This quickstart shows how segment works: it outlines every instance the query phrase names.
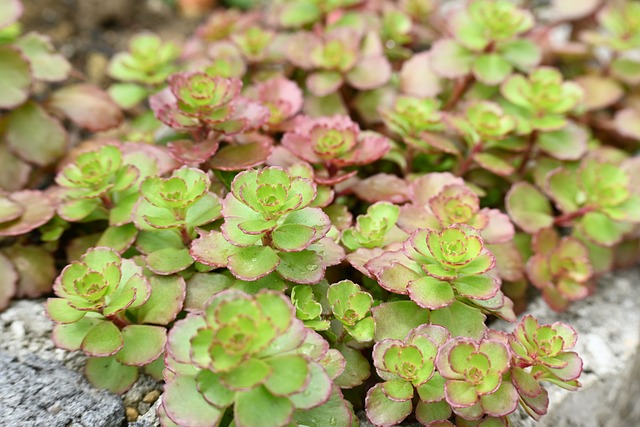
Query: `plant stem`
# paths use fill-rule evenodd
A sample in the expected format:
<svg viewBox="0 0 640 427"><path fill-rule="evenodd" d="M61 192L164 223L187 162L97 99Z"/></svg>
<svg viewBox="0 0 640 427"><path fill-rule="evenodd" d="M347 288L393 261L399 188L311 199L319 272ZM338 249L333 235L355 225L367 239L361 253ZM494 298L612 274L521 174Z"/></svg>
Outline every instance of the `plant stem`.
<svg viewBox="0 0 640 427"><path fill-rule="evenodd" d="M444 111L449 111L453 109L464 95L471 87L475 81L475 77L471 74L467 74L462 80L459 80L454 89L451 96L446 103L442 109Z"/></svg>
<svg viewBox="0 0 640 427"><path fill-rule="evenodd" d="M519 166L517 172L521 176L525 170L528 163L531 157L535 143L538 137L538 130L533 130L529 136L527 148L523 157L522 161Z"/></svg>
<svg viewBox="0 0 640 427"><path fill-rule="evenodd" d="M566 225L575 219L580 217L590 212L595 210L595 207L591 206L584 206L576 211L564 214L559 216L555 218L553 223L555 226L559 226Z"/></svg>
<svg viewBox="0 0 640 427"><path fill-rule="evenodd" d="M468 155L459 165L455 174L457 176L462 177L468 170L473 163L475 154L477 154L482 151L483 147L483 143L477 143L472 149Z"/></svg>

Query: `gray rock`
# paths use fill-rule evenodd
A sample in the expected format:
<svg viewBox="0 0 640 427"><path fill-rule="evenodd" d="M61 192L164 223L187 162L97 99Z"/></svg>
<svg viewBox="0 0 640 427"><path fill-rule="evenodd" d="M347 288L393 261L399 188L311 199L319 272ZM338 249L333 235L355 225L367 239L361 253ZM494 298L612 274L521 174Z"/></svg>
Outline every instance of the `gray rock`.
<svg viewBox="0 0 640 427"><path fill-rule="evenodd" d="M22 358L4 353L0 353L0 395L0 417L3 425L15 427L65 427L71 425L79 427L114 427L122 425L125 416L122 401L119 397L96 389L89 385L80 373L69 369L60 363L44 360L34 356Z"/></svg>

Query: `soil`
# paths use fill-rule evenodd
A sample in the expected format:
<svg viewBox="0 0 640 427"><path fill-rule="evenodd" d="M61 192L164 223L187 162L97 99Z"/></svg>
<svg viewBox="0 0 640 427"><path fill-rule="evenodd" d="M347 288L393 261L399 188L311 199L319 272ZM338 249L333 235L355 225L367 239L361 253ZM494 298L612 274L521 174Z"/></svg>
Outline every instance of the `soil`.
<svg viewBox="0 0 640 427"><path fill-rule="evenodd" d="M64 54L87 80L104 87L108 81L106 70L109 58L119 51L126 50L128 42L132 35L144 31L150 31L159 34L163 40L181 42L190 36L203 18L188 18L180 15L168 0L23 0L25 12L21 20L25 32L36 31L50 37L56 49Z"/></svg>

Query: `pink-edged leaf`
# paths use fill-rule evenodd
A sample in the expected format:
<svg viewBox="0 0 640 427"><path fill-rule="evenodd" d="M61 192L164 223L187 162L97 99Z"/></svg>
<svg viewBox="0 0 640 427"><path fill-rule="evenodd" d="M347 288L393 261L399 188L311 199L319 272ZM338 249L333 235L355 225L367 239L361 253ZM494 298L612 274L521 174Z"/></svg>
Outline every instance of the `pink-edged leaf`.
<svg viewBox="0 0 640 427"><path fill-rule="evenodd" d="M39 246L21 246L15 245L3 251L4 254L13 264L20 277L16 295L18 297L23 297L36 298L47 294L51 292L53 282L57 274L57 270L55 266L55 261L52 253ZM11 287L11 274L7 272L1 276L7 278L2 281L6 281L8 286Z"/></svg>
<svg viewBox="0 0 640 427"><path fill-rule="evenodd" d="M447 402L454 408L462 408L472 406L478 401L478 396L474 385L465 381L459 380L450 380L445 383L445 397Z"/></svg>
<svg viewBox="0 0 640 427"><path fill-rule="evenodd" d="M0 287L0 311L8 307L10 301L16 292L18 280L19 276L12 262L2 254L0 254L0 277L2 277L2 284Z"/></svg>
<svg viewBox="0 0 640 427"><path fill-rule="evenodd" d="M19 50L9 45L4 45L0 47L0 108L13 108L21 104L27 100L32 80L29 63ZM5 19L4 15L0 14L0 22Z"/></svg>
<svg viewBox="0 0 640 427"><path fill-rule="evenodd" d="M195 378L186 376L178 376L171 382L165 385L162 403L167 416L174 422L179 425L187 425L191 427L209 427L217 425L223 414L223 411L209 404L198 390Z"/></svg>
<svg viewBox="0 0 640 427"><path fill-rule="evenodd" d="M24 56L28 59L32 73L33 78L40 81L51 82L59 82L65 80L69 75L71 71L71 65L68 61L62 54L56 53L49 37L34 32L30 32L16 40L15 46L19 47Z"/></svg>
<svg viewBox="0 0 640 427"><path fill-rule="evenodd" d="M481 235L486 244L496 244L508 242L513 238L515 231L513 224L508 216L497 209L488 209L486 208L481 210L481 213L485 215L488 219L488 223L481 231Z"/></svg>
<svg viewBox="0 0 640 427"><path fill-rule="evenodd" d="M382 201L387 201L393 203L403 203L409 199L409 188L406 181L394 175L381 173L357 182L352 188L355 194L361 199L371 203Z"/></svg>
<svg viewBox="0 0 640 427"><path fill-rule="evenodd" d="M449 305L455 301L455 296L451 285L447 282L441 281L429 276L425 276L420 278L410 281L407 287L407 290L412 301L416 302L421 307L432 309L437 309L445 307Z"/></svg>
<svg viewBox="0 0 640 427"><path fill-rule="evenodd" d="M124 343L121 331L110 321L100 321L88 331L82 342L81 347L84 352L90 356L99 357L111 356L118 352L123 347Z"/></svg>
<svg viewBox="0 0 640 427"><path fill-rule="evenodd" d="M491 394L481 396L481 405L485 413L491 416L498 417L505 416L515 411L518 403L518 393L515 387L510 382L503 381L497 391Z"/></svg>
<svg viewBox="0 0 640 427"><path fill-rule="evenodd" d="M518 226L527 232L534 233L541 229L549 227L553 222L552 209L548 199L534 186L525 182L520 182L513 185L509 191L506 198L506 207L510 217Z"/></svg>
<svg viewBox="0 0 640 427"><path fill-rule="evenodd" d="M512 382L520 394L531 398L535 398L542 393L542 388L536 379L532 375L521 368L515 367L511 367L511 374Z"/></svg>
<svg viewBox="0 0 640 427"><path fill-rule="evenodd" d="M219 141L216 139L211 139L196 143L190 140L179 140L170 142L167 146L170 155L177 161L186 165L196 167L202 163L206 162L209 158L215 154L219 146Z"/></svg>
<svg viewBox="0 0 640 427"><path fill-rule="evenodd" d="M365 401L365 405L367 417L375 426L385 427L396 426L406 418L412 412L412 404L410 400L401 402L392 400L385 395L382 388L382 384L377 384L368 391Z"/></svg>
<svg viewBox="0 0 640 427"><path fill-rule="evenodd" d="M385 56L382 55L378 56L373 56L362 58L349 73L347 73L346 78L349 84L359 90L371 90L382 86L388 82L392 73L391 65Z"/></svg>
<svg viewBox="0 0 640 427"><path fill-rule="evenodd" d="M566 367L560 368L552 369L552 372L562 380L565 381L570 381L576 379L581 375L583 366L583 362L576 352L566 352L555 357L566 363Z"/></svg>
<svg viewBox="0 0 640 427"><path fill-rule="evenodd" d="M440 76L448 78L456 78L461 77L469 73L474 56L472 53L452 39L439 39L432 47L430 52L431 64L431 68Z"/></svg>
<svg viewBox="0 0 640 427"><path fill-rule="evenodd" d="M331 94L338 90L343 83L343 79L340 73L333 71L319 71L309 75L307 78L306 83L308 89L314 96L323 97Z"/></svg>
<svg viewBox="0 0 640 427"><path fill-rule="evenodd" d="M640 140L640 111L632 108L627 108L618 111L615 115L614 122L616 130L621 134L627 137Z"/></svg>
<svg viewBox="0 0 640 427"><path fill-rule="evenodd" d="M25 234L49 221L53 217L55 210L53 203L49 196L40 191L34 190L25 190L23 191L11 194L11 199L25 208L25 212L18 218L0 225L0 236L15 236Z"/></svg>
<svg viewBox="0 0 640 427"><path fill-rule="evenodd" d="M599 110L607 107L615 103L623 97L624 91L623 87L615 80L611 78L595 75L584 75L573 80L583 88L585 94L583 102L587 110Z"/></svg>
<svg viewBox="0 0 640 427"><path fill-rule="evenodd" d="M186 294L186 284L184 278L178 275L172 275L170 276L151 276L149 280L152 290L151 295L144 305L138 308L137 313L137 319L139 323L146 323L162 325L167 325L172 322L182 309Z"/></svg>
<svg viewBox="0 0 640 427"><path fill-rule="evenodd" d="M113 393L120 394L125 392L134 384L138 377L138 368L133 366L126 366L120 363L113 357L101 357L99 358L91 358L87 360L84 371L87 378L91 384L98 388L103 388L108 390Z"/></svg>
<svg viewBox="0 0 640 427"><path fill-rule="evenodd" d="M166 339L166 331L165 327L146 325L128 325L122 329L122 336L124 340L124 346L115 356L116 360L126 365L135 366L143 366L150 363L159 357L164 350Z"/></svg>
<svg viewBox="0 0 640 427"><path fill-rule="evenodd" d="M375 341L379 342L386 339L396 339L403 340L412 329L428 322L429 311L420 307L412 301L396 301L384 303L373 308L372 312L375 324Z"/></svg>
<svg viewBox="0 0 640 427"><path fill-rule="evenodd" d="M399 73L400 81L400 89L402 93L419 97L435 97L442 91L442 80L433 71L431 67L430 52L422 52L412 56L411 58L404 62Z"/></svg>
<svg viewBox="0 0 640 427"><path fill-rule="evenodd" d="M12 24L18 20L21 16L24 10L21 0L0 0L0 28L3 28Z"/></svg>
<svg viewBox="0 0 640 427"><path fill-rule="evenodd" d="M586 152L589 135L585 129L570 122L569 125L560 130L549 132L544 132L539 135L537 142L538 147L543 151L551 156L560 160L579 160Z"/></svg>
<svg viewBox="0 0 640 427"><path fill-rule="evenodd" d="M229 171L244 170L264 163L271 153L272 147L272 143L270 139L260 139L256 137L246 143L238 144L228 144L221 148L210 161L209 164L212 168L222 170Z"/></svg>
<svg viewBox="0 0 640 427"><path fill-rule="evenodd" d="M56 161L64 154L67 147L67 134L64 128L58 120L52 117L40 106L36 102L29 101L10 113L6 130L6 139L11 150L24 160L42 166L46 166Z"/></svg>
<svg viewBox="0 0 640 427"><path fill-rule="evenodd" d="M9 191L16 191L22 189L27 184L32 168L29 164L25 162L15 155L3 144L0 147L0 162L3 166L0 170L0 188Z"/></svg>

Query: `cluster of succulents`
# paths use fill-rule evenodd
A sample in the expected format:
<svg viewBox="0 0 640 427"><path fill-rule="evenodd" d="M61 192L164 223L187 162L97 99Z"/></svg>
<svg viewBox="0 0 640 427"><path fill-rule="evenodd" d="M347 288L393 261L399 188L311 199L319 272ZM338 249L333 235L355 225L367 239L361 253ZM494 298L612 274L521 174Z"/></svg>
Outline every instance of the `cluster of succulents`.
<svg viewBox="0 0 640 427"><path fill-rule="evenodd" d="M640 164L634 156L640 136L637 90L640 79L640 8L632 1L583 3L562 0L525 7L508 0L475 0L451 4L442 1L284 0L257 3L251 10L217 9L182 47L144 32L112 59L107 71L114 81L107 91L82 83L55 85L68 79L71 68L42 35L21 35L17 21L23 8L19 0L0 0L0 274L0 309L14 297L54 295L47 304L57 346L89 355L86 376L97 386L121 393L133 385L140 370L166 383L159 414L162 426L355 426L360 409L375 426L392 426L409 419L426 426L504 426L519 405L535 420L547 413L547 384L575 391L583 364L574 350L578 333L563 322L543 326L532 316L521 317L530 285L558 312L593 293L598 275L636 262L640 256ZM499 319L517 324L511 333L500 332L491 324ZM82 127L84 140L67 138L70 127Z"/></svg>

